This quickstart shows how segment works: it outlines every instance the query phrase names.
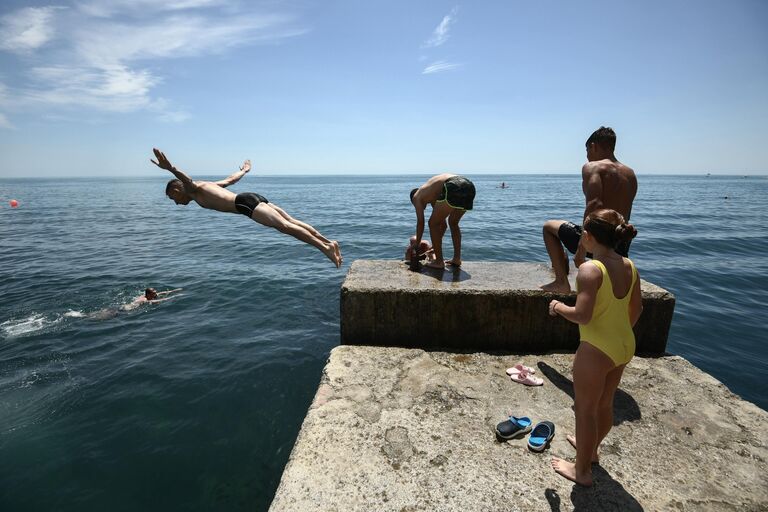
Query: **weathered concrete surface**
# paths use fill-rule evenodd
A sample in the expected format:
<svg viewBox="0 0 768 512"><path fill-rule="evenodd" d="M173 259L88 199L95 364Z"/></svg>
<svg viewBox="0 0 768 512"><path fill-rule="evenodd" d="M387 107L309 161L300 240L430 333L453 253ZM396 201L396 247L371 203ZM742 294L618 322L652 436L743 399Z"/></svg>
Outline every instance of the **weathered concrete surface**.
<svg viewBox="0 0 768 512"><path fill-rule="evenodd" d="M303 511L588 511L751 511L768 509L768 413L731 393L722 384L679 357L635 358L628 366L615 402L615 425L603 444L600 466L593 466L595 486L586 490L556 475L548 464L552 454L573 459L575 453L564 437L574 429L571 376L572 353L522 357L447 353L388 347L341 346L333 350L317 393L306 418L270 510L274 512ZM526 439L497 442L493 429L509 410L537 421L547 419L556 423L556 436L549 449L539 455L526 449ZM504 372L507 367L522 360L546 380L542 387L530 388L510 381Z"/></svg>
<svg viewBox="0 0 768 512"><path fill-rule="evenodd" d="M545 292L538 287L554 278L545 264L500 262L465 262L458 272L423 269L419 272L410 272L405 263L385 260L356 260L352 265L341 289L341 343L346 344L401 346L430 349L501 350L532 353L563 349L576 350L579 341L578 326L560 317L553 318L548 315L548 304L554 297L572 306L575 302L575 293L566 296ZM664 289L645 281L641 281L644 310L635 328L637 354L660 354L665 352L675 301L674 296Z"/></svg>

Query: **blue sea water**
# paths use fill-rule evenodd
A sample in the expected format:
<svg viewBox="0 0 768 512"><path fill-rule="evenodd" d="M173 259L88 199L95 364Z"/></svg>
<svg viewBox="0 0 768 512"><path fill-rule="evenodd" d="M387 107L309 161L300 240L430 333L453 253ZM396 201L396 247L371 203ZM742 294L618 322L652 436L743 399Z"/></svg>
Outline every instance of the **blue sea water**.
<svg viewBox="0 0 768 512"><path fill-rule="evenodd" d="M270 503L330 350L339 343L339 289L351 261L362 258L400 258L415 219L406 195L424 176L262 177L250 175L233 189L257 191L341 243L345 264L338 271L319 251L242 217L175 205L163 195L165 177L113 179L0 179L0 510L265 510ZM641 176L632 220L640 232L631 250L642 277L670 290L678 299L667 351L683 356L724 383L734 392L768 409L768 346L764 332L767 293L768 181L767 177ZM579 175L472 176L478 192L474 210L462 220L464 260L546 261L540 226L548 218L578 219L584 210ZM149 285L161 289L184 287L183 292L165 303L95 319L87 315L127 303ZM20 200L20 208L8 208L11 197ZM509 189L496 188L503 179Z"/></svg>

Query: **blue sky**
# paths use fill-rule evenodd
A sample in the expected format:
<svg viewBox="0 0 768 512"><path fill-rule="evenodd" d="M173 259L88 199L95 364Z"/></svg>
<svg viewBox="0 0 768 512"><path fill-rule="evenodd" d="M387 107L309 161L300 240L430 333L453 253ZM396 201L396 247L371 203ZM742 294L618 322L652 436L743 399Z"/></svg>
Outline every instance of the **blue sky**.
<svg viewBox="0 0 768 512"><path fill-rule="evenodd" d="M252 158L255 171L270 174L307 173L438 173L578 172L585 159L584 139L601 124L614 127L618 134L617 156L640 172L768 173L768 2L758 0L540 1L445 2L441 1L387 1L85 0L50 3L4 0L0 7L0 176L150 175L159 171L147 163L154 145L164 150L175 164L191 173L231 172L244 158Z"/></svg>

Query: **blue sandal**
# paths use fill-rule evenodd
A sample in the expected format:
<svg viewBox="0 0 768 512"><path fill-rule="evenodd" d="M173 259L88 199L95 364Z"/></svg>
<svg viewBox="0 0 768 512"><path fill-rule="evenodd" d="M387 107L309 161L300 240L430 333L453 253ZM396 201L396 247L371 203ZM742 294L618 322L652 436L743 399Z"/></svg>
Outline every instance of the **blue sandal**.
<svg viewBox="0 0 768 512"><path fill-rule="evenodd" d="M517 436L526 434L531 431L531 427L532 421L527 417L519 417L510 416L509 419L500 423L496 427L496 434L502 439L507 440Z"/></svg>
<svg viewBox="0 0 768 512"><path fill-rule="evenodd" d="M555 434L555 426L552 422L546 421L542 421L535 426L528 441L528 448L539 453L546 448L553 438Z"/></svg>

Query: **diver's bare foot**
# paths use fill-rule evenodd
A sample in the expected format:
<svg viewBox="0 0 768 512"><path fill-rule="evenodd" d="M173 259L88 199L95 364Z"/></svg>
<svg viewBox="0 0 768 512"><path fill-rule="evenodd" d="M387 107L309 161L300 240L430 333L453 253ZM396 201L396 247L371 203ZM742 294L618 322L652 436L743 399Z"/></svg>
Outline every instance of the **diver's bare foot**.
<svg viewBox="0 0 768 512"><path fill-rule="evenodd" d="M330 242L333 245L335 253L339 260L339 264L343 263L343 258L341 255L339 242L334 240Z"/></svg>
<svg viewBox="0 0 768 512"><path fill-rule="evenodd" d="M462 263L461 260L452 259L448 261L445 264L457 267L460 267Z"/></svg>
<svg viewBox="0 0 768 512"><path fill-rule="evenodd" d="M437 269L445 269L445 263L443 260L437 261L439 260L435 260L424 264L425 267Z"/></svg>
<svg viewBox="0 0 768 512"><path fill-rule="evenodd" d="M571 291L570 285L567 280L564 283L556 280L552 282L540 286L541 289L545 291L563 294L569 294Z"/></svg>
<svg viewBox="0 0 768 512"><path fill-rule="evenodd" d="M575 464L556 457L551 458L551 465L555 472L556 472L567 479L572 481L580 485L588 487L592 486L592 478L591 471L585 474L580 474L576 471Z"/></svg>
<svg viewBox="0 0 768 512"><path fill-rule="evenodd" d="M335 248L332 243L327 243L329 244L324 244L323 248L321 249L324 254L334 263L337 268L339 268L341 264L341 258L339 254L338 255Z"/></svg>
<svg viewBox="0 0 768 512"><path fill-rule="evenodd" d="M566 438L568 442L572 445L574 449L577 449L576 441L575 437L571 435L567 435ZM598 457L596 450L594 454L593 452L591 463L599 463L599 455Z"/></svg>

